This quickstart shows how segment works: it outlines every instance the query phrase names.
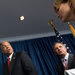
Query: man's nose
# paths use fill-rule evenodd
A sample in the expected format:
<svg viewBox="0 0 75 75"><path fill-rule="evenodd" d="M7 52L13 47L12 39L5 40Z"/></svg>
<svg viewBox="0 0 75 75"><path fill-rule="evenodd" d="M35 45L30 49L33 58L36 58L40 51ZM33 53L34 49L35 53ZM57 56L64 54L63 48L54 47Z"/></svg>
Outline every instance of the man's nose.
<svg viewBox="0 0 75 75"><path fill-rule="evenodd" d="M60 51L60 48L58 48L58 51Z"/></svg>

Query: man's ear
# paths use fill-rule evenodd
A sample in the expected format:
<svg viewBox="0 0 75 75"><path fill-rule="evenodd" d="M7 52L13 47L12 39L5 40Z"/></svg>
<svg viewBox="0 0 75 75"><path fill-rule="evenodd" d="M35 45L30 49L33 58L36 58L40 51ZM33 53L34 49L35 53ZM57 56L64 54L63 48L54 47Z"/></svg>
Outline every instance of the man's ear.
<svg viewBox="0 0 75 75"><path fill-rule="evenodd" d="M72 4L71 0L68 0L68 4L70 7L71 8L72 8Z"/></svg>

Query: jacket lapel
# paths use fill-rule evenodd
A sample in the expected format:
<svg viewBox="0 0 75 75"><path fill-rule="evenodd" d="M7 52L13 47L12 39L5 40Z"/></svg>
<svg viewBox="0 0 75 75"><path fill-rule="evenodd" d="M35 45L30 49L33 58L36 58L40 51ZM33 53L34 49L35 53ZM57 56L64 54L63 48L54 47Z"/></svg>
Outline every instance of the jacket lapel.
<svg viewBox="0 0 75 75"><path fill-rule="evenodd" d="M14 64L15 64L16 53L14 53L11 60L11 64L10 64L10 73L11 73L14 67ZM10 75L11 75L11 74Z"/></svg>
<svg viewBox="0 0 75 75"><path fill-rule="evenodd" d="M73 54L69 54L68 63L68 69L71 69L73 60Z"/></svg>

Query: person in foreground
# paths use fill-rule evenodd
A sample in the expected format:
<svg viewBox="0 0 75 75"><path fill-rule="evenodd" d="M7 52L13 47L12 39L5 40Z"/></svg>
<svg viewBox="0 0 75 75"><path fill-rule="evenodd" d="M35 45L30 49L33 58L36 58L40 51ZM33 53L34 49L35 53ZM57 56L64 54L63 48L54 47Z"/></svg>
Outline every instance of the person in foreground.
<svg viewBox="0 0 75 75"><path fill-rule="evenodd" d="M55 11L60 19L62 20L62 22L75 21L75 0L56 0L53 6Z"/></svg>
<svg viewBox="0 0 75 75"><path fill-rule="evenodd" d="M58 75L64 75L64 71L66 70L75 68L75 54L69 54L67 51L67 49L64 44L60 43L61 42L56 42L54 45L54 52L60 57L61 61L58 65L57 67ZM61 62L63 69L61 69L60 64Z"/></svg>
<svg viewBox="0 0 75 75"><path fill-rule="evenodd" d="M3 71L3 75L38 75L38 74L35 67L30 58L24 51L15 53L13 50L12 46L11 45L8 41L4 41L1 43L1 47L2 53L4 53L7 57L8 61L4 64Z"/></svg>

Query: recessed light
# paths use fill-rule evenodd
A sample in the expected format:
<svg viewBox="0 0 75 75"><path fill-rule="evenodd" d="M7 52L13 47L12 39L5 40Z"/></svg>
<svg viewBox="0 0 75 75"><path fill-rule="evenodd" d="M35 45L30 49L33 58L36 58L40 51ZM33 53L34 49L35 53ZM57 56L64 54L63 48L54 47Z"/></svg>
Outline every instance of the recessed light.
<svg viewBox="0 0 75 75"><path fill-rule="evenodd" d="M20 19L21 21L24 20L24 16L20 16Z"/></svg>

